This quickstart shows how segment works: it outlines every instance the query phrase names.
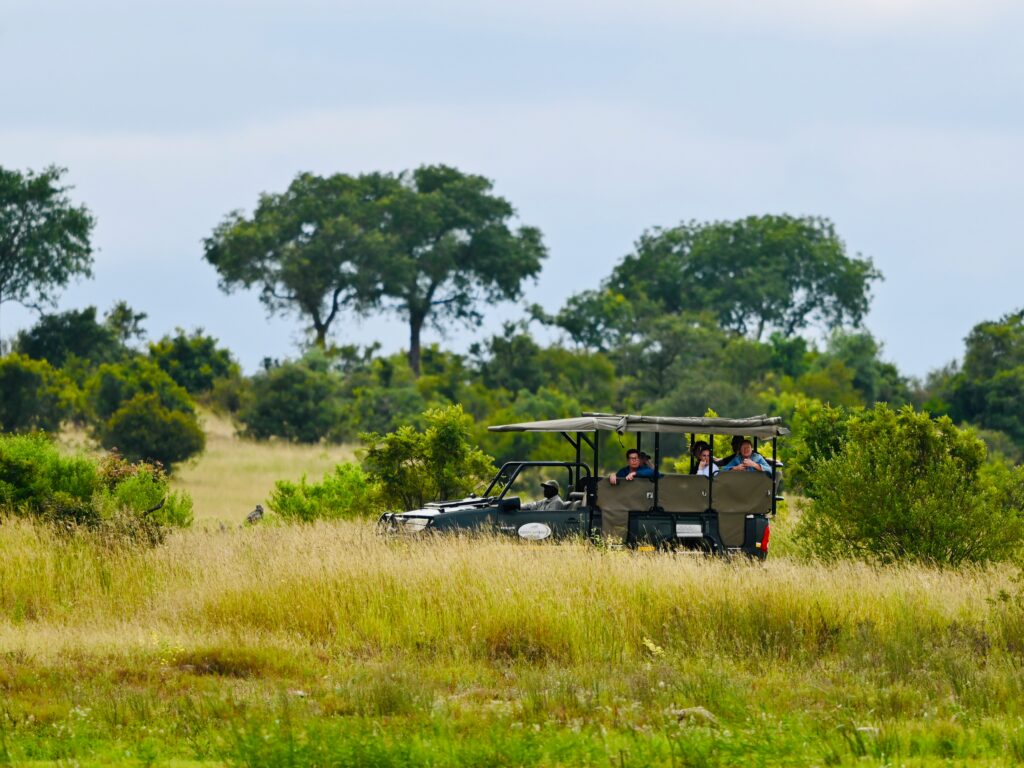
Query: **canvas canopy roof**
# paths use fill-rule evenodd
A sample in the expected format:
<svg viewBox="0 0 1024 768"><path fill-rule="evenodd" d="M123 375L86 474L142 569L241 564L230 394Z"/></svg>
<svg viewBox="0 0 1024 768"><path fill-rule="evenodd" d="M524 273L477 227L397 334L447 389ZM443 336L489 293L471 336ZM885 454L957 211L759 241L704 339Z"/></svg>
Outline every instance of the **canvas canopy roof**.
<svg viewBox="0 0 1024 768"><path fill-rule="evenodd" d="M761 439L789 434L789 430L782 426L781 418L762 415L739 419L696 417L682 417L586 413L579 417L491 426L488 430L498 432L578 432L611 431L619 433L696 433L751 436Z"/></svg>

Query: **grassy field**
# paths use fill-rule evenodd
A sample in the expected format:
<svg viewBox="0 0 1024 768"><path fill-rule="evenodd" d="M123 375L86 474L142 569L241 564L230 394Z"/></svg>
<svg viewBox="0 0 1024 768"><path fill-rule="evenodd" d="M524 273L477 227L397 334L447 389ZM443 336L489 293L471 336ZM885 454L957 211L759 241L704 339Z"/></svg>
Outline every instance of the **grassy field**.
<svg viewBox="0 0 1024 768"><path fill-rule="evenodd" d="M363 523L242 528L198 525L154 549L123 548L7 520L0 527L0 762L34 765L472 766L1015 765L1024 762L1024 602L1015 571L811 566L776 556L764 566L603 549L580 543L553 545L486 539L389 541ZM177 481L208 494L198 519L236 521L280 475L311 470L291 447L239 446L239 463L231 462L234 439L227 435ZM227 476L234 491L219 496L216 479Z"/></svg>
<svg viewBox="0 0 1024 768"><path fill-rule="evenodd" d="M298 481L304 474L312 481L318 481L339 462L353 460L353 449L345 446L300 445L277 441L261 442L239 439L229 421L212 413L203 412L202 419L207 438L206 450L200 458L179 468L173 479L174 489L188 492L193 498L196 523L201 526L206 523L241 523L258 502L266 507L266 500L276 480Z"/></svg>

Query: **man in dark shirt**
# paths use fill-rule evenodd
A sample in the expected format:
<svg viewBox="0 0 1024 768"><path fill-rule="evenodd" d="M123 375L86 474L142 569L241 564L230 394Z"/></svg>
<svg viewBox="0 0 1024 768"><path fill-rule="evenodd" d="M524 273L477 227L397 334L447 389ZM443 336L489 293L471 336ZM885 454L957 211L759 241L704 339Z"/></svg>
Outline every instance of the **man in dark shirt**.
<svg viewBox="0 0 1024 768"><path fill-rule="evenodd" d="M655 475L653 469L643 463L640 453L637 449L633 448L626 451L627 466L622 468L613 474L609 475L608 479L610 484L616 485L619 479L631 481L637 478L653 479Z"/></svg>

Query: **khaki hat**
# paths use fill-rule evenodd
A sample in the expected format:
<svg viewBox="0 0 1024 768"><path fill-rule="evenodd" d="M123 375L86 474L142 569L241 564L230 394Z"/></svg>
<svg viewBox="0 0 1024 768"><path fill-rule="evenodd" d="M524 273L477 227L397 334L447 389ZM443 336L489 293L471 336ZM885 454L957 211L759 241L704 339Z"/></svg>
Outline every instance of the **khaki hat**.
<svg viewBox="0 0 1024 768"><path fill-rule="evenodd" d="M560 487L558 482L554 480L547 480L541 483L541 487L553 487L556 491L560 491Z"/></svg>

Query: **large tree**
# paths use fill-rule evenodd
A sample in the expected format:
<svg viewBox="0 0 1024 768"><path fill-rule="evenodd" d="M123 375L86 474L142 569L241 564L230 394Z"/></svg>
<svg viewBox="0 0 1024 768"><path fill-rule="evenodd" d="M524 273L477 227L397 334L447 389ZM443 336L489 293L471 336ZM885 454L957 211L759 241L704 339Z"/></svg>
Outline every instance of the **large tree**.
<svg viewBox="0 0 1024 768"><path fill-rule="evenodd" d="M70 188L59 183L66 169L50 166L41 172L8 170L0 167L0 304L12 301L37 310L55 303L57 289L65 287L73 276L91 276L92 250L89 237L96 221L86 207L73 205L66 194Z"/></svg>
<svg viewBox="0 0 1024 768"><path fill-rule="evenodd" d="M958 420L968 421L987 429L1005 432L1020 446L1024 448L1024 416L1020 407L1024 399L1024 310L1008 314L996 322L988 321L977 324L966 338L966 351L962 370L952 378L951 415Z"/></svg>
<svg viewBox="0 0 1024 768"><path fill-rule="evenodd" d="M241 288L259 288L261 300L270 313L291 311L310 321L317 345L323 347L332 324L346 307L360 313L375 304L379 297L382 259L389 238L381 232L381 198L399 187L395 178L374 173L356 177L340 173L326 178L307 173L298 175L283 194L263 194L251 218L238 211L230 213L214 231L212 236L204 240L205 257L219 273L221 289L229 292Z"/></svg>
<svg viewBox="0 0 1024 768"><path fill-rule="evenodd" d="M764 215L733 221L682 224L674 228L649 230L638 241L635 252L627 256L606 281L604 289L623 296L641 311L654 316L665 313L712 312L722 327L760 340L771 329L789 336L810 325L819 324L828 329L859 325L868 309L871 283L881 278L870 259L849 256L832 223L825 218Z"/></svg>
<svg viewBox="0 0 1024 768"><path fill-rule="evenodd" d="M524 226L513 232L508 223L516 212L508 201L492 193L492 183L482 176L465 174L454 168L441 165L421 167L398 176L399 187L384 201L386 231L392 242L383 288L393 310L408 322L410 334L409 363L414 372L419 374L422 331L427 322L440 329L446 321L480 324L480 302L519 299L523 280L537 275L546 252L539 229Z"/></svg>

